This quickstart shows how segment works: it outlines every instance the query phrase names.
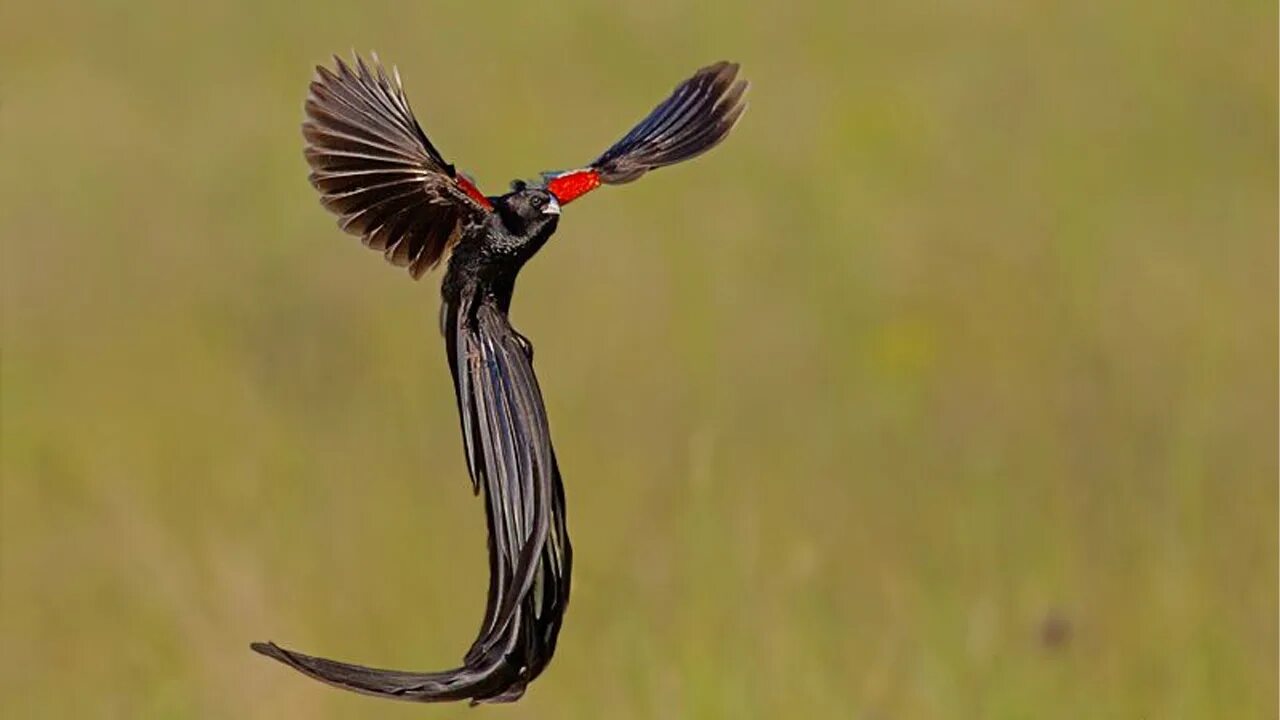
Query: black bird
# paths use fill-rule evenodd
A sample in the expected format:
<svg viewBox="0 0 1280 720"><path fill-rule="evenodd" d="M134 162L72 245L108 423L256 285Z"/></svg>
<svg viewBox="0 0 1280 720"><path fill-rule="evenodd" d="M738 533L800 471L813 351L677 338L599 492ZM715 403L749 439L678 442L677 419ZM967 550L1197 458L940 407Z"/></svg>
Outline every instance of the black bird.
<svg viewBox="0 0 1280 720"><path fill-rule="evenodd" d="M723 140L745 110L746 81L738 79L738 65L722 61L697 71L626 135L585 168L545 174L540 187L516 180L506 195L488 197L444 159L415 120L394 67L389 74L374 57L371 66L357 55L353 67L335 56L336 71L320 66L306 102L305 155L323 205L340 217L339 226L418 278L452 251L443 281L441 323L455 388L466 458L475 493L483 490L487 514L490 579L486 611L479 633L459 668L440 672L411 672L377 669L301 654L270 643L254 643L251 648L335 687L377 696L424 702L469 700L473 703L515 701L546 667L553 654L569 596L572 553L567 532L564 494L540 389L532 367L533 345L507 321L517 273L555 232L562 206L600 185L627 183L649 171L698 156Z"/></svg>

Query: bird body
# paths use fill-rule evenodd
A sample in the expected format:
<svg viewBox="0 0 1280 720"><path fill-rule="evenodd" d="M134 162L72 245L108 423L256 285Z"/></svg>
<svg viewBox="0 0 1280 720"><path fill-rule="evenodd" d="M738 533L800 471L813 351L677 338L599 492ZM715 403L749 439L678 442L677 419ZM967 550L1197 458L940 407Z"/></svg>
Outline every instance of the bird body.
<svg viewBox="0 0 1280 720"><path fill-rule="evenodd" d="M340 226L418 278L451 252L442 284L441 327L454 384L467 465L475 492L485 495L490 579L485 616L461 667L441 672L406 672L371 668L302 654L265 642L251 647L325 683L360 693L416 701L508 702L519 698L552 658L569 597L572 555L567 529L564 490L539 384L533 371L533 345L510 325L508 315L518 272L556 231L563 205L602 185L627 183L651 170L691 158L720 143L742 114L746 82L737 79L737 65L721 62L698 71L625 136L586 168L546 174L541 188L517 180L506 195L488 197L441 156L414 118L397 74L357 58L354 67L336 58L336 72L319 66L306 106L306 156L323 205L338 215Z"/></svg>

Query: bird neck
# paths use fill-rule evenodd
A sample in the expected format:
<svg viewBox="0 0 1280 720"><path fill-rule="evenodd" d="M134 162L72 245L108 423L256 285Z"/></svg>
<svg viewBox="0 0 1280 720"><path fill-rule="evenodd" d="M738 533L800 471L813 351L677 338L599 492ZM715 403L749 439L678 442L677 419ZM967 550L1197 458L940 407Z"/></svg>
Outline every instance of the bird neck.
<svg viewBox="0 0 1280 720"><path fill-rule="evenodd" d="M441 289L448 300L465 300L467 305L475 307L482 303L494 303L505 314L509 308L517 276L524 265L549 239L556 229L555 218L531 228L529 236L516 236L507 231L500 221L490 223L483 234L471 239L464 238L455 248Z"/></svg>
<svg viewBox="0 0 1280 720"><path fill-rule="evenodd" d="M513 279L526 262L541 249L555 232L558 222L558 216L546 216L513 228L495 214L489 225L488 232L479 245L477 256L477 268L481 273L495 278L509 276Z"/></svg>

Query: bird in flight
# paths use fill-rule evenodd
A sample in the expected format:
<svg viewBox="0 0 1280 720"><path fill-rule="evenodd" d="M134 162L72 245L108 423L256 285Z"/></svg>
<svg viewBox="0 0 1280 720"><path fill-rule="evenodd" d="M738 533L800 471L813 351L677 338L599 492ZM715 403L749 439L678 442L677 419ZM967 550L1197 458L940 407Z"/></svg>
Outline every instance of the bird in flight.
<svg viewBox="0 0 1280 720"><path fill-rule="evenodd" d="M569 597L572 552L567 531L564 492L541 393L533 368L533 345L507 320L515 282L520 269L554 234L563 206L597 187L631 182L651 170L693 158L722 142L745 110L746 81L738 78L738 65L721 61L697 71L615 144L584 168L543 174L541 183L512 182L510 193L488 197L444 159L414 118L396 70L386 71L375 55L369 64L357 55L351 65L335 57L336 69L319 66L305 105L305 156L323 205L339 217L340 227L417 279L451 253L442 284L441 324L457 400L466 461L475 493L483 491L487 516L489 581L486 611L477 637L458 668L434 672L411 672L372 668L298 653L271 643L253 643L252 648L322 682L358 693L411 701L512 702L546 668L553 654Z"/></svg>

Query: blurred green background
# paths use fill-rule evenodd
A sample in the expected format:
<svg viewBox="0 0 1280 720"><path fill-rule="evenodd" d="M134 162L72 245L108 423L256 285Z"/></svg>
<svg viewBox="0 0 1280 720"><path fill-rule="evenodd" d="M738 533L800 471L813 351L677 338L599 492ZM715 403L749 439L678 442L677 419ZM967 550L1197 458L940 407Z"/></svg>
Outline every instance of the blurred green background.
<svg viewBox="0 0 1280 720"><path fill-rule="evenodd" d="M529 3L497 9L466 3L257 3L56 2L0 6L0 215L3 238L3 484L0 525L0 716L8 718L1274 718L1277 710L1276 9L1274 2L848 4ZM482 504L469 493L437 317L438 273L417 284L338 231L306 182L298 123L313 65L355 47L399 65L418 116L444 153L496 193L511 179L590 160L694 69L719 58L738 59L753 82L751 111L725 145L697 161L575 202L553 241L523 273L512 319L533 340L566 481L577 560L572 603L556 661L515 709L389 704L328 689L248 652L251 639L376 665L439 670L459 660L481 618L486 582Z"/></svg>

